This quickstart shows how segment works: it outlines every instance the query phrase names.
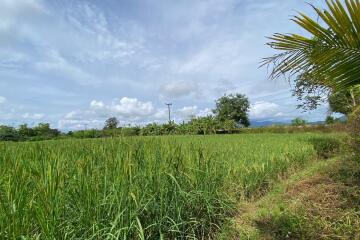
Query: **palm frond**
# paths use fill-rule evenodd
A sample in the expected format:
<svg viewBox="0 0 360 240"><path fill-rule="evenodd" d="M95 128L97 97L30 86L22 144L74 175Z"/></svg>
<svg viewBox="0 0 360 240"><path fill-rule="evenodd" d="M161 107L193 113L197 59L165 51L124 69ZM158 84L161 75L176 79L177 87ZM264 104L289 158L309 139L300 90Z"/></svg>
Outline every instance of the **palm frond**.
<svg viewBox="0 0 360 240"><path fill-rule="evenodd" d="M293 34L274 34L270 39L269 46L274 49L281 51L281 53L275 55L264 59L262 65L272 66L272 70L269 77L273 79L285 75L291 77L303 72L307 72L318 79L321 79L325 85L330 86L335 89L344 89L355 85L360 84L360 0L345 0L345 6L338 0L335 1L326 1L329 10L322 10L313 6L314 9L322 21L324 26L305 15L301 13L292 19L297 24L311 34L311 38Z"/></svg>

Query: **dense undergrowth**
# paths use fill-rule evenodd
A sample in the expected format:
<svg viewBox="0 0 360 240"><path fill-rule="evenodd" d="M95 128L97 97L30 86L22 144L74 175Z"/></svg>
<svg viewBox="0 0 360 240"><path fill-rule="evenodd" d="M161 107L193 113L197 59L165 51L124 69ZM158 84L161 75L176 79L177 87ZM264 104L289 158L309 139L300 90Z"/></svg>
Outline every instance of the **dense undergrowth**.
<svg viewBox="0 0 360 240"><path fill-rule="evenodd" d="M284 178L288 173L305 165L316 155L317 150L313 146L312 139L321 136L314 134L248 134L244 135L147 137L76 140L62 140L39 142L11 143L0 143L0 239L96 239L202 239L211 237L216 233L225 219L235 213L236 203L239 199L252 199L262 195L280 179ZM327 148L325 143L321 148Z"/></svg>

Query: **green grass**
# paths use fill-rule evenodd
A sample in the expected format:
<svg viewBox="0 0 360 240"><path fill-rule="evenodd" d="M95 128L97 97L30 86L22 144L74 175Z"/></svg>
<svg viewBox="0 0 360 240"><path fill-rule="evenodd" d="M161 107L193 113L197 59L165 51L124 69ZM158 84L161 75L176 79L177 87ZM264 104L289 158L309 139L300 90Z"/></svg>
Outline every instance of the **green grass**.
<svg viewBox="0 0 360 240"><path fill-rule="evenodd" d="M243 201L238 205L239 211L237 216L232 218L223 229L218 238L226 240L233 239L289 239L360 239L360 186L359 182L360 170L360 163L341 156L333 158L321 161L313 161L301 170L282 182L277 184L269 193L255 201Z"/></svg>
<svg viewBox="0 0 360 240"><path fill-rule="evenodd" d="M248 134L247 135L195 136L143 137L83 140L63 140L39 142L9 143L0 143L0 239L176 239L207 239L217 232L224 220L235 212L238 199L250 199L261 195L288 173L305 165L317 154L311 140L319 134Z"/></svg>

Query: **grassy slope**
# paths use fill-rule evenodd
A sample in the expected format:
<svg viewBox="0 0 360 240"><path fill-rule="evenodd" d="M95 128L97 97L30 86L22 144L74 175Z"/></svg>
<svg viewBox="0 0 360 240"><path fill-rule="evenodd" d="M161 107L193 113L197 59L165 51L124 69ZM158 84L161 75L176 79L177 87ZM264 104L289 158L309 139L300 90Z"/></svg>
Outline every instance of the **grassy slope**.
<svg viewBox="0 0 360 240"><path fill-rule="evenodd" d="M277 185L273 190L263 197L253 202L243 202L239 204L239 211L238 216L231 221L220 235L219 239L360 239L360 164L343 158L338 157L333 159L312 162L306 168Z"/></svg>

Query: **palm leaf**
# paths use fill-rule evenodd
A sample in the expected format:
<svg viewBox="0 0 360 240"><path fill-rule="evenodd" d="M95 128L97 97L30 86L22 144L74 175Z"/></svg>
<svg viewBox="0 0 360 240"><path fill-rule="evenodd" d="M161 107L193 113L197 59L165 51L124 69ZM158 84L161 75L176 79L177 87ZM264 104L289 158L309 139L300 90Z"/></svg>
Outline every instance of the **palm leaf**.
<svg viewBox="0 0 360 240"><path fill-rule="evenodd" d="M324 26L304 14L300 13L292 19L297 24L311 34L311 37L306 37L294 34L275 34L268 39L272 40L267 44L272 48L281 51L280 53L264 59L262 65L272 66L272 70L269 77L273 79L284 75L291 77L305 72L314 77L322 80L323 84L337 90L343 89L360 84L360 0L346 0L344 5L338 0L335 1L326 1L329 10L322 10L313 6Z"/></svg>

